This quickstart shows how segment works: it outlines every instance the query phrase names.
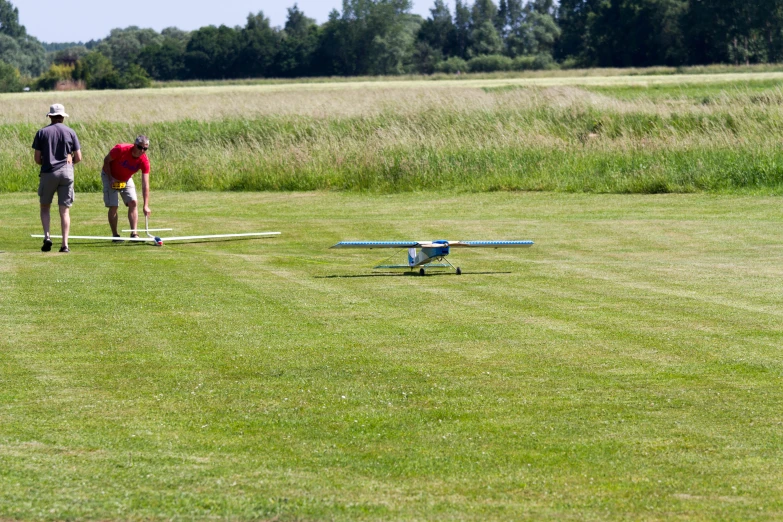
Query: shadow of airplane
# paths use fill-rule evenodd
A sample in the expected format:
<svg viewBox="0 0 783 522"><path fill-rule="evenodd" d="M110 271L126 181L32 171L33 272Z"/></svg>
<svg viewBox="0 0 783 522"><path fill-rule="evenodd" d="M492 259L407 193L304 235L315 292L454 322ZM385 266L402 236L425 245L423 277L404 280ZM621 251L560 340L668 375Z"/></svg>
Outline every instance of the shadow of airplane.
<svg viewBox="0 0 783 522"><path fill-rule="evenodd" d="M391 272L364 274L346 275L313 276L318 279L345 278L361 278L384 277L426 277L449 276L456 276L456 274L452 272L436 272L428 273L424 276L419 275L417 271L405 271L407 272L397 273ZM513 273L509 271L473 272L467 272L463 271L460 277L468 275L493 275L510 274Z"/></svg>

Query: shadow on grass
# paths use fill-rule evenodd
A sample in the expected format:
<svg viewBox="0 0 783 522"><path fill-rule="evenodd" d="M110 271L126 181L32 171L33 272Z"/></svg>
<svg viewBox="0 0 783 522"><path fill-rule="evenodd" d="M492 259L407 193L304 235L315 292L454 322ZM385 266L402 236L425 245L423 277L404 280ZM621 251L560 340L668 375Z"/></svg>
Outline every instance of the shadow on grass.
<svg viewBox="0 0 783 522"><path fill-rule="evenodd" d="M426 277L449 276L457 276L457 274L450 272L428 273L424 276L420 276L418 272L414 271L407 271L409 272L397 273L390 272L349 275L341 275L313 276L317 279L342 278L361 278L384 277ZM507 271L503 271L467 272L463 271L459 277L474 275L493 275L510 274L513 272Z"/></svg>
<svg viewBox="0 0 783 522"><path fill-rule="evenodd" d="M179 245L210 243L236 242L245 241L251 241L255 240L270 239L268 238L259 237L257 238L236 238L214 239L176 241L170 244ZM163 246L167 245L166 238L162 238L163 240Z"/></svg>
<svg viewBox="0 0 783 522"><path fill-rule="evenodd" d="M74 245L78 248L84 247L95 248L102 248L121 247L126 245L135 247L138 246L152 245L146 242L136 242L124 241L115 243L115 242L107 240L103 241L96 241L78 242L73 240L69 242L69 246L74 246Z"/></svg>
<svg viewBox="0 0 783 522"><path fill-rule="evenodd" d="M90 241L74 243L78 246L99 247L113 247L126 245L135 247L142 246L155 246L152 241L126 241L126 240L115 242L112 240L101 240L99 241ZM217 243L243 241L262 239L268 239L266 238L227 238L225 239L210 239L187 241L175 241L169 244L172 245L182 245L208 243ZM165 238L163 238L163 246L167 245Z"/></svg>

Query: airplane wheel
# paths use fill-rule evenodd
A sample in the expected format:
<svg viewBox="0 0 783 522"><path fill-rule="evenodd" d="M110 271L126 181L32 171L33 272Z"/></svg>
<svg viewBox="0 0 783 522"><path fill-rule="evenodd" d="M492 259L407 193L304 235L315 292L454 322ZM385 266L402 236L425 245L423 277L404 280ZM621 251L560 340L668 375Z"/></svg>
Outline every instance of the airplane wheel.
<svg viewBox="0 0 783 522"><path fill-rule="evenodd" d="M462 268L458 267L456 269L456 275L461 275L462 273L461 269Z"/></svg>
<svg viewBox="0 0 783 522"><path fill-rule="evenodd" d="M422 276L426 275L425 274L425 272L424 268L421 268L419 271L419 275Z"/></svg>

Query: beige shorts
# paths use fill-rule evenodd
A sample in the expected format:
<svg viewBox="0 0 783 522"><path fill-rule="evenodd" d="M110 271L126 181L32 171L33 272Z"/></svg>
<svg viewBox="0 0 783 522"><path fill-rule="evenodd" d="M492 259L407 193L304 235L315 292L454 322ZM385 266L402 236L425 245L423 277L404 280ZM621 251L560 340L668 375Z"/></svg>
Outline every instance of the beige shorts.
<svg viewBox="0 0 783 522"><path fill-rule="evenodd" d="M128 180L124 189L115 190L111 188L112 182L116 181L113 178L102 171L101 176L104 200L105 207L119 207L119 196L121 196L125 205L128 206L131 201L137 201L137 196L135 186L132 179Z"/></svg>
<svg viewBox="0 0 783 522"><path fill-rule="evenodd" d="M75 198L74 189L74 174L73 165L67 164L55 172L47 173L41 173L40 178L38 192L40 204L48 205L52 203L55 191L58 195L58 205L69 207L73 204Z"/></svg>

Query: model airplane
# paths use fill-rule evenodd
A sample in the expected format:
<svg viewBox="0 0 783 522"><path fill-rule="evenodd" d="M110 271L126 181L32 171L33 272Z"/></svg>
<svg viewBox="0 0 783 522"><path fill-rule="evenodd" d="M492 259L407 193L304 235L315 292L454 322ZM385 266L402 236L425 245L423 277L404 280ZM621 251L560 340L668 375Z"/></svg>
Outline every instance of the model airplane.
<svg viewBox="0 0 783 522"><path fill-rule="evenodd" d="M70 235L68 239L105 240L109 240L118 242L122 241L143 242L151 242L156 246L162 246L164 242L197 240L208 239L251 237L261 237L266 236L279 235L281 232L263 232L228 234L204 235L163 237L150 235L150 231L156 231L173 230L171 229L153 229L149 228L148 218L145 218L145 229L123 230L125 232L145 232L147 237L125 237L99 236L86 236ZM31 235L31 237L38 238L42 238L46 236L42 235ZM50 238L60 238L63 236L51 235Z"/></svg>
<svg viewBox="0 0 783 522"><path fill-rule="evenodd" d="M533 241L525 240L458 241L440 240L432 241L344 241L338 243L330 248L391 248L408 249L407 265L379 265L373 268L378 269L388 268L413 270L419 266L419 274L423 276L428 268L439 268L454 269L458 276L462 273L461 268L453 266L446 258L450 252L450 248L518 248L529 247L533 245Z"/></svg>

